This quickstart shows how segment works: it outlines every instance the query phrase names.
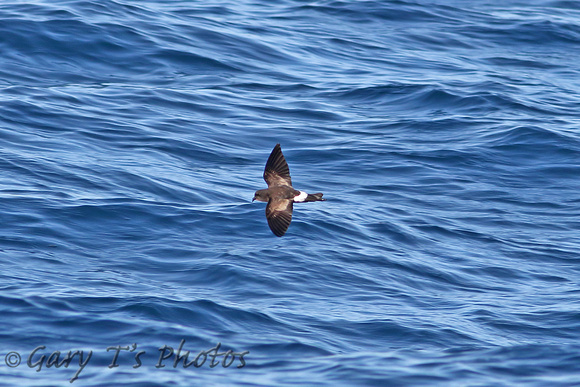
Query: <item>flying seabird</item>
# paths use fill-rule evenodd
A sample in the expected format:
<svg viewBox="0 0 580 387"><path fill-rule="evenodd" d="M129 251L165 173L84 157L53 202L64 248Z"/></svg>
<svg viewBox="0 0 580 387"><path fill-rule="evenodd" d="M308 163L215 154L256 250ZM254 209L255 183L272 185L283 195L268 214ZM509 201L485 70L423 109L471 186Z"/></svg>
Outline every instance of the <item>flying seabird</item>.
<svg viewBox="0 0 580 387"><path fill-rule="evenodd" d="M293 203L298 202L303 202L326 201L322 197L322 193L309 194L305 192L293 189L288 165L282 153L280 144L276 144L267 161L263 177L269 188L256 191L255 195L252 201L256 200L268 203L266 207L266 216L270 229L276 236L280 237L285 234L292 220Z"/></svg>

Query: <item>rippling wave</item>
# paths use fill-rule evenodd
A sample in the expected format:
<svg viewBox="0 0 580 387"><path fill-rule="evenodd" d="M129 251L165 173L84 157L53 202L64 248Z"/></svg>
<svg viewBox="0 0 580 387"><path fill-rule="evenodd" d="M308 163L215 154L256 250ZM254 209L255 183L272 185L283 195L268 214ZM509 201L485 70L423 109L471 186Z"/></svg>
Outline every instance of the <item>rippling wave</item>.
<svg viewBox="0 0 580 387"><path fill-rule="evenodd" d="M67 384L80 368L78 354L67 367L47 363L50 353L93 352L74 384L190 385L192 380L215 385L574 385L580 383L579 299L580 197L580 67L576 48L580 42L580 6L574 1L486 2L357 1L216 2L93 0L5 1L0 6L0 188L1 326L0 374L5 384ZM297 189L325 193L326 202L296 205L292 224L283 239L273 236L266 223L263 204L250 203L255 190L265 187L261 172L274 144L281 143ZM175 360L181 342L194 366ZM116 367L111 367L116 346L119 350Z"/></svg>

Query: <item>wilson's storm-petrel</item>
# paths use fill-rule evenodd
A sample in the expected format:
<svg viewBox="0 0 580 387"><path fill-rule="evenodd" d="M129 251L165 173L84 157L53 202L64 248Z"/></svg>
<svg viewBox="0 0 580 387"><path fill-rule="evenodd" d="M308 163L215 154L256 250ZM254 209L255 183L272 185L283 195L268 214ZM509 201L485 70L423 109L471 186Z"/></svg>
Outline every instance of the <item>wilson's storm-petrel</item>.
<svg viewBox="0 0 580 387"><path fill-rule="evenodd" d="M298 202L303 202L326 201L322 197L322 193L309 194L305 192L293 189L288 165L282 153L280 144L277 144L271 153L266 164L263 177L269 188L256 191L255 195L252 201L256 200L268 203L266 207L266 217L270 228L275 235L279 237L283 236L286 232L292 220L293 203Z"/></svg>

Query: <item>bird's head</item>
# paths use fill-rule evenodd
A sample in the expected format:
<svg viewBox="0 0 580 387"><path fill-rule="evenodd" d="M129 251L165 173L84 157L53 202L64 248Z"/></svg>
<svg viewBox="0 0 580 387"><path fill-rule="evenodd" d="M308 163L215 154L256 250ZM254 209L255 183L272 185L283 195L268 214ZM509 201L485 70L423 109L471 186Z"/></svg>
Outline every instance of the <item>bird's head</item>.
<svg viewBox="0 0 580 387"><path fill-rule="evenodd" d="M266 189L262 189L264 190L259 190L255 192L254 199L253 197L252 201L258 200L256 201L267 202L268 202L269 198L268 199L268 194Z"/></svg>

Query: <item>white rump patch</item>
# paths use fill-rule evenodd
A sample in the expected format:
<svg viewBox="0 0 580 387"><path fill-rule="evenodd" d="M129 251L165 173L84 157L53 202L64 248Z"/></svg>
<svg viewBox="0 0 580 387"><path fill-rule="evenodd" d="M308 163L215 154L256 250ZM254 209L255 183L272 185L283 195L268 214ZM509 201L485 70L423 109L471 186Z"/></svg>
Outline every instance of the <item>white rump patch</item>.
<svg viewBox="0 0 580 387"><path fill-rule="evenodd" d="M307 192L300 191L300 194L294 197L294 202L304 202L306 199L308 195Z"/></svg>

